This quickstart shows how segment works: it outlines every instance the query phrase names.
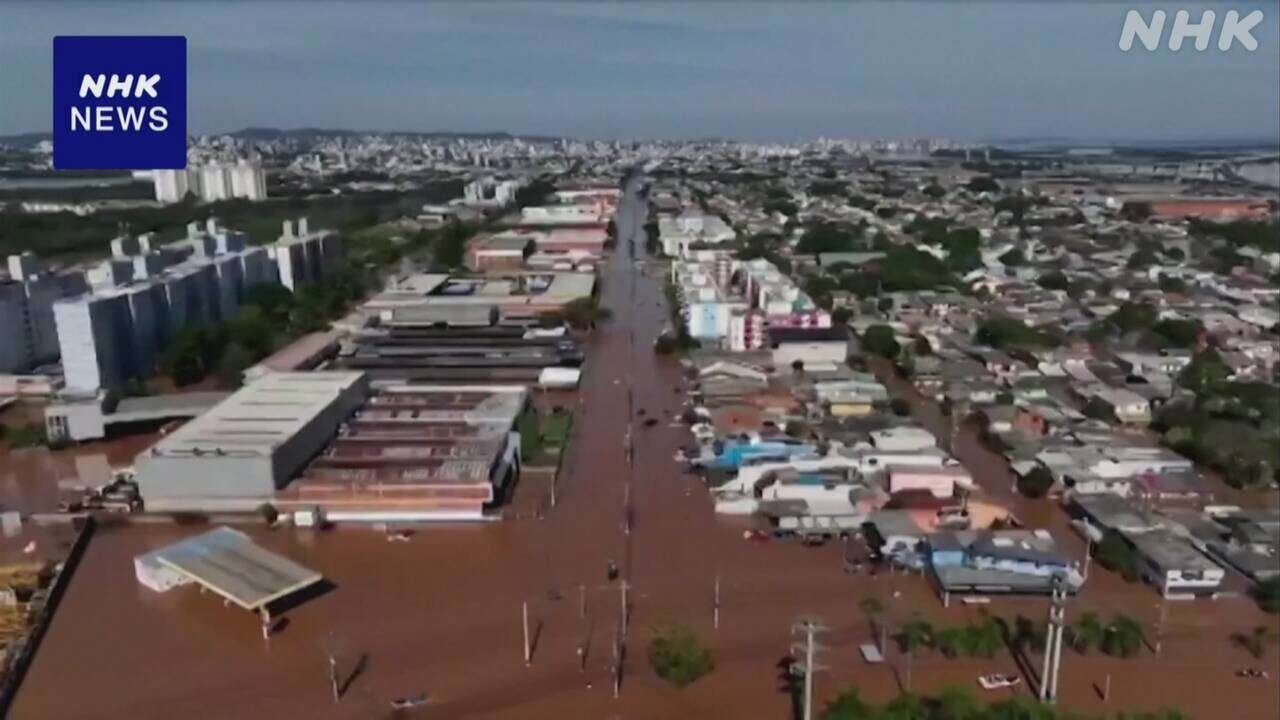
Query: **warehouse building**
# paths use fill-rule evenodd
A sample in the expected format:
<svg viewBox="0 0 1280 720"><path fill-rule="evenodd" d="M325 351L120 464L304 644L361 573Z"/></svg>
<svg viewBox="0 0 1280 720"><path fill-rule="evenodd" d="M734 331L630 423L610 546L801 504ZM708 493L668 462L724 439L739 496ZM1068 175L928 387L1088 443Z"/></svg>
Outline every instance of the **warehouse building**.
<svg viewBox="0 0 1280 720"><path fill-rule="evenodd" d="M269 374L239 390L222 403L173 432L136 457L135 465L139 490L148 511L246 511L272 501L275 494L328 443L340 425L364 402L368 394L368 378L361 372L322 371L317 372Z"/></svg>
<svg viewBox="0 0 1280 720"><path fill-rule="evenodd" d="M436 385L404 385L385 389L371 396L299 478L276 496L276 505L282 510L318 514L330 522L468 521L485 519L485 508L500 501L517 478L521 465L519 433L515 430L517 419L528 405L527 391L523 387L499 385L444 386Z"/></svg>

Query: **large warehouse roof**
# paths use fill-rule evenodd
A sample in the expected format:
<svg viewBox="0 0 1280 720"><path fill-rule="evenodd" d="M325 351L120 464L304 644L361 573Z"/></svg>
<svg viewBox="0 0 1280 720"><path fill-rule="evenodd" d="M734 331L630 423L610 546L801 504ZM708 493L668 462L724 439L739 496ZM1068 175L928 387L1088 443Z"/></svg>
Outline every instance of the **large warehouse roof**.
<svg viewBox="0 0 1280 720"><path fill-rule="evenodd" d="M361 381L363 373L355 370L269 374L239 390L217 406L197 417L154 445L149 452L154 456L242 455L270 455L273 450L300 431L309 422L332 405L336 399Z"/></svg>
<svg viewBox="0 0 1280 720"><path fill-rule="evenodd" d="M323 575L256 545L243 533L227 527L220 527L203 534L154 551L143 558L144 562L155 562L176 572L248 610L255 610L275 600L293 593L320 581Z"/></svg>

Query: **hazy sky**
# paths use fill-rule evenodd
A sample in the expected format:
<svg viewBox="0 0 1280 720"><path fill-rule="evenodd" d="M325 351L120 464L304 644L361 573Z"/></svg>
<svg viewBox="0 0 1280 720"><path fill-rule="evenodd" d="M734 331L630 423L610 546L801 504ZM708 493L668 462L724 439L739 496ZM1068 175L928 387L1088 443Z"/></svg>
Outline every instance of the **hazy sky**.
<svg viewBox="0 0 1280 720"><path fill-rule="evenodd" d="M1280 117L1277 2L1213 4L1220 17L1227 8L1265 11L1258 51L1196 51L1121 52L1117 46L1124 14L1134 3L1060 0L980 3L948 2L793 4L702 2L673 5L654 3L367 3L345 2L0 3L0 134L50 129L51 38L58 34L184 34L189 38L188 125L193 133L226 131L248 126L480 131L493 130L588 137L667 137L718 136L752 139L933 135L972 140L1051 136L1084 139L1277 138ZM1190 8L1197 19L1202 5L1158 3L1139 7Z"/></svg>

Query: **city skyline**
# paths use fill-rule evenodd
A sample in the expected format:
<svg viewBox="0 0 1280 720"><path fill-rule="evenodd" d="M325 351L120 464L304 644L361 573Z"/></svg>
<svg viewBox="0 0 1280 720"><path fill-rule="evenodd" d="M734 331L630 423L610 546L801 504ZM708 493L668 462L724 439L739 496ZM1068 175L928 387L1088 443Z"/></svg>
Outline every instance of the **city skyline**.
<svg viewBox="0 0 1280 720"><path fill-rule="evenodd" d="M783 7L761 3L733 12L723 2L691 7L651 4L303 4L193 3L171 5L11 4L0 8L0 64L11 69L0 78L0 135L47 131L51 41L55 34L186 34L189 39L189 130L194 134L223 133L246 127L311 127L392 132L489 132L602 139L666 139L712 137L753 141L789 141L809 138L938 136L963 141L1051 138L1082 142L1276 140L1280 78L1274 11L1257 27L1258 51L1121 53L1116 44L1127 5L1106 3L856 4ZM1273 8L1271 3L1215 3L1195 8Z"/></svg>

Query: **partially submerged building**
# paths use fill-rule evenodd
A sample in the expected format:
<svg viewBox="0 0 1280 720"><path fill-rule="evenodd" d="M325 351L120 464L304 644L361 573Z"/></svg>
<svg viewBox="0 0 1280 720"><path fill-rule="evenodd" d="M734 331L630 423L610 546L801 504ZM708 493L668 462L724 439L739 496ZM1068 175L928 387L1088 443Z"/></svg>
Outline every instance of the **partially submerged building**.
<svg viewBox="0 0 1280 720"><path fill-rule="evenodd" d="M273 500L275 494L329 441L340 425L368 396L368 381L364 373L352 371L324 371L320 372L270 374L240 389L226 400L165 437L135 458L138 487L148 511L246 511Z"/></svg>

